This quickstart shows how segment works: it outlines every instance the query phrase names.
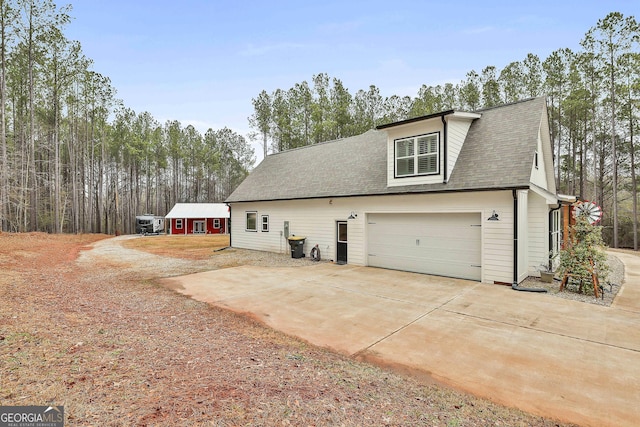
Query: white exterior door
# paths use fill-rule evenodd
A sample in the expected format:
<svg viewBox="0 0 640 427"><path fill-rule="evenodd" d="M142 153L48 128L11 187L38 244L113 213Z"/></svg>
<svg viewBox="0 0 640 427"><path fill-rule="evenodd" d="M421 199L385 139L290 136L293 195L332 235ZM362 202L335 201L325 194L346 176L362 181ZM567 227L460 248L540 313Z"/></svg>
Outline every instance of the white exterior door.
<svg viewBox="0 0 640 427"><path fill-rule="evenodd" d="M336 257L336 262L339 264L346 264L347 262L348 234L347 229L348 225L347 221L337 221L337 237L336 246L337 250Z"/></svg>
<svg viewBox="0 0 640 427"><path fill-rule="evenodd" d="M479 213L454 213L450 214L440 213L384 213L384 214L368 214L367 234L368 266L378 267L481 281L481 218Z"/></svg>
<svg viewBox="0 0 640 427"><path fill-rule="evenodd" d="M194 231L193 229L194 234L204 234L205 232L205 221L194 221Z"/></svg>

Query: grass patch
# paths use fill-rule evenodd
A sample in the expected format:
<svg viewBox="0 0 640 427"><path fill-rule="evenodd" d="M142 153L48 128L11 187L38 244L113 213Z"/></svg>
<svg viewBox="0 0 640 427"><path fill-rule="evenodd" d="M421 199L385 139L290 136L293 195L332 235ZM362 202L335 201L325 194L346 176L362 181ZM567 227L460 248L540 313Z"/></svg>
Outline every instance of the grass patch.
<svg viewBox="0 0 640 427"><path fill-rule="evenodd" d="M121 243L127 248L140 250L158 255L197 260L210 258L215 251L228 247L230 244L230 235L161 235L159 236L146 236L127 240Z"/></svg>

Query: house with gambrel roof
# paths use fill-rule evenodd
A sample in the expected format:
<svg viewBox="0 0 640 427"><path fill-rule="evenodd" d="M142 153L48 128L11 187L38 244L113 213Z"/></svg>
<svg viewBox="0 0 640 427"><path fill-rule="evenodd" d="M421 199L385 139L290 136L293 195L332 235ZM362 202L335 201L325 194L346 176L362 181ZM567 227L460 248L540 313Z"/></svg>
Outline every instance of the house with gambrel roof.
<svg viewBox="0 0 640 427"><path fill-rule="evenodd" d="M553 159L545 98L541 97L474 112L451 110L381 126L364 134L269 155L249 175L226 201L231 206L231 234L233 247L270 251L288 251L288 235L306 236L304 253L317 245L323 257L337 262L461 278L491 283L517 284L536 271L558 247L560 222L553 170Z"/></svg>

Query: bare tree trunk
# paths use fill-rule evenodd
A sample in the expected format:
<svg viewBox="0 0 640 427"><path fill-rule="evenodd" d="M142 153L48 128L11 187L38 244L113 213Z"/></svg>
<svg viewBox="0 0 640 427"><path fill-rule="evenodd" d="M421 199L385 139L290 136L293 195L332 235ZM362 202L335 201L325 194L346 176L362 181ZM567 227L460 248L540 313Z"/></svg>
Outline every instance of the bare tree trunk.
<svg viewBox="0 0 640 427"><path fill-rule="evenodd" d="M156 167L155 182L155 212L153 212L157 215L160 214L161 210L161 201L160 182L161 184L160 175L160 169L157 165ZM163 212L164 215L168 212Z"/></svg>
<svg viewBox="0 0 640 427"><path fill-rule="evenodd" d="M119 189L118 191L119 183L119 176L118 165L116 161L114 181L115 204L114 227L114 231L116 235L121 235L120 223L119 200Z"/></svg>
<svg viewBox="0 0 640 427"><path fill-rule="evenodd" d="M596 104L594 99L592 103L592 114L591 123L592 141L593 163L593 196L594 200L598 200L597 193L598 195L597 175L598 177L598 162L596 161L597 155L596 129L595 121L596 115ZM601 207L602 205L599 203Z"/></svg>
<svg viewBox="0 0 640 427"><path fill-rule="evenodd" d="M634 250L638 251L638 214L637 210L638 206L637 187L637 181L635 167L635 156L634 137L633 114L630 114L629 122L630 140L630 157L632 197L632 207L633 239Z"/></svg>
<svg viewBox="0 0 640 427"><path fill-rule="evenodd" d="M34 75L33 73L35 65L34 52L34 43L33 14L30 12L29 21L28 60L29 102L29 134L28 177L27 181L29 194L29 229L34 231L38 229L37 218L37 208L38 202L37 193L37 189L35 149L35 101L34 103L35 89Z"/></svg>
<svg viewBox="0 0 640 427"><path fill-rule="evenodd" d="M105 182L106 174L105 168L106 158L106 149L105 136L101 134L100 143L100 158L98 166L98 198L96 210L96 222L97 227L95 231L98 233L102 233L102 224L104 224L105 229L105 233L108 233L108 221L106 217L103 222L102 208L106 214L104 191L105 185L109 184Z"/></svg>
<svg viewBox="0 0 640 427"><path fill-rule="evenodd" d="M60 168L61 160L60 155L59 132L59 105L57 88L58 90L58 71L56 67L54 71L53 94L54 125L53 134L54 156L54 221L53 229L55 233L62 233L62 219L60 218L61 206L61 199L60 195L61 183L61 172Z"/></svg>
<svg viewBox="0 0 640 427"><path fill-rule="evenodd" d="M95 147L94 140L95 120L87 113L88 105L85 104L85 121L87 128L86 139L87 137L87 147L89 151L88 177L89 183L88 181L87 220L87 231L92 232L94 231L94 212L93 210L95 194Z"/></svg>
<svg viewBox="0 0 640 427"><path fill-rule="evenodd" d="M585 190L586 173L587 165L586 166L587 159L586 155L587 147L587 126L585 121L583 136L581 141L580 156L580 173L579 196L581 199L585 197L586 188Z"/></svg>
<svg viewBox="0 0 640 427"><path fill-rule="evenodd" d="M6 95L7 88L6 83L6 77L7 73L6 64L7 42L7 27L9 24L5 11L5 5L3 0L2 5L2 10L0 10L0 163L0 232L9 230L8 224L10 215L9 204L9 193L10 189L8 172L9 168L7 152L7 141L6 137L7 133L6 124L6 106L7 102Z"/></svg>
<svg viewBox="0 0 640 427"><path fill-rule="evenodd" d="M6 133L7 135L6 122L6 36L6 29L5 14L3 10L0 17L0 90L0 175L0 231L9 231L8 222L10 214L9 207L9 180L8 173L9 167L8 163Z"/></svg>
<svg viewBox="0 0 640 427"><path fill-rule="evenodd" d="M612 176L613 218L613 247L618 248L618 204L617 173L618 175L617 166L617 154L616 137L615 133L616 129L615 116L615 81L614 58L613 51L611 51L611 58L610 81L611 85L610 89L611 101L611 136L610 134L612 150L613 172Z"/></svg>

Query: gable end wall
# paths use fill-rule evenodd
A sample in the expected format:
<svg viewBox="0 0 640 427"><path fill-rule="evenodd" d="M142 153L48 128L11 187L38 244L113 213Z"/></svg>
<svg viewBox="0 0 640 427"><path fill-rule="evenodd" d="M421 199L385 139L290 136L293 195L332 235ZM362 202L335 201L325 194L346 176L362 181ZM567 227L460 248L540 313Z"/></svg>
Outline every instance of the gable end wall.
<svg viewBox="0 0 640 427"><path fill-rule="evenodd" d="M447 128L448 145L447 174L447 181L449 178L454 168L460 152L472 122L469 120L449 120Z"/></svg>
<svg viewBox="0 0 640 427"><path fill-rule="evenodd" d="M529 239L528 243L529 263L528 267L529 275L535 276L539 276L539 268L541 264L545 263L548 258L549 249L549 208L544 198L533 192L529 192L528 215L528 231Z"/></svg>

